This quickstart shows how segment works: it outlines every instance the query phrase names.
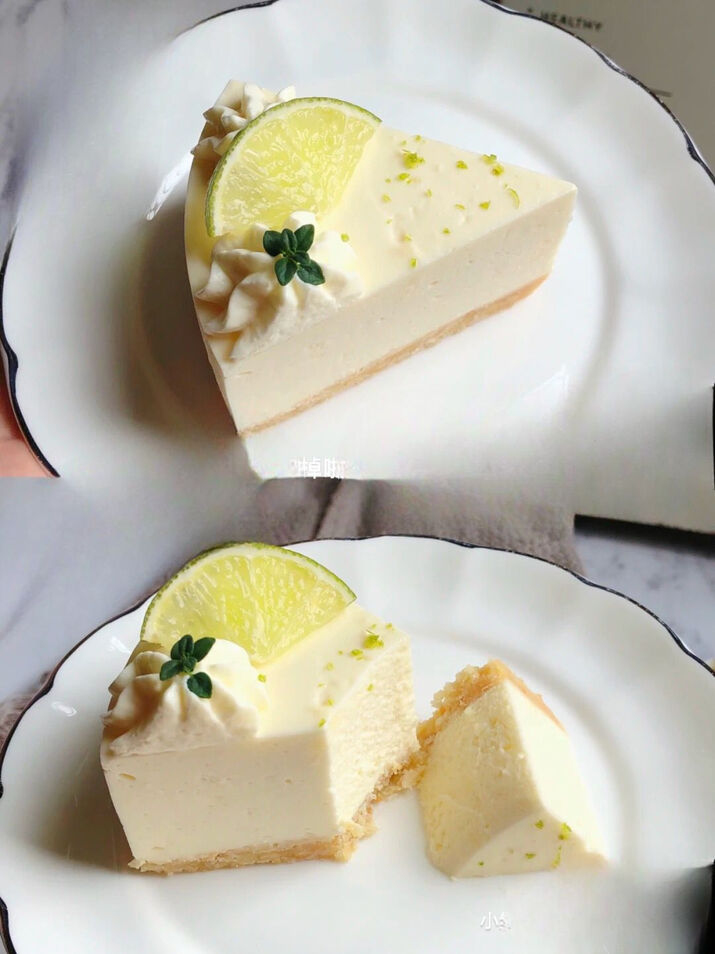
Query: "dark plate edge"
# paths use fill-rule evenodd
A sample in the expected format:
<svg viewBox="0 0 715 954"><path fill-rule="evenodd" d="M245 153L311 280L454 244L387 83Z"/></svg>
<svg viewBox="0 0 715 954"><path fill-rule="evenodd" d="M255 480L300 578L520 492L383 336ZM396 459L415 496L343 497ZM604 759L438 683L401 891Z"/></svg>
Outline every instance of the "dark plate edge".
<svg viewBox="0 0 715 954"><path fill-rule="evenodd" d="M254 0L252 2L231 7L214 13L204 17L179 32L177 36L182 35L205 23L231 13L237 12L246 9L253 9L267 7L271 6L279 0Z"/></svg>
<svg viewBox="0 0 715 954"><path fill-rule="evenodd" d="M0 801L4 793L4 788L2 780L2 771L7 751L17 728L24 717L37 701L49 693L60 670L77 649L104 627L136 610L144 603L146 596L130 607L120 612L105 622L96 627L71 648L61 659L47 677L43 684L22 710L8 733L0 749ZM7 954L18 954L11 937L9 922L9 910L4 900L0 895L0 940L4 944Z"/></svg>
<svg viewBox="0 0 715 954"><path fill-rule="evenodd" d="M14 239L14 233L6 247L0 267L0 347L4 352L6 360L7 376L6 384L13 413L22 434L29 448L35 457L52 477L59 477L59 473L52 465L41 450L28 427L18 401L16 387L16 383L19 366L19 362L16 353L7 339L4 324L4 285ZM0 916L2 913L2 902L0 898Z"/></svg>
<svg viewBox="0 0 715 954"><path fill-rule="evenodd" d="M502 4L503 0L478 0L483 3L506 14L538 21L547 26L553 27L577 40L590 49L613 71L628 79L651 97L665 112L680 131L685 141L686 148L689 155L704 171L715 186L715 172L710 167L685 127L666 103L661 100L652 90L636 77L618 64L604 52L584 38L571 32L561 25L544 19L537 15L515 10ZM715 384L713 384L711 433L712 439L712 452L713 486L715 491Z"/></svg>
<svg viewBox="0 0 715 954"><path fill-rule="evenodd" d="M324 540L339 540L356 541L387 538L436 540L471 550L483 550L510 554L545 564L569 575L592 589L600 590L625 600L644 612L659 624L686 656L693 660L715 679L715 672L703 660L690 650L670 626L655 613L633 598L610 587L596 583L577 572L563 567L545 558L506 548L499 548L467 543L449 538L420 534L380 534L341 538L321 538L317 540L297 541L287 546L294 546L306 543L320 543ZM46 681L21 712L9 732L0 750L0 801L4 793L2 774L5 757L14 734L21 721L34 704L51 690L58 672L78 648L102 629L139 608L148 597L144 596L130 607L96 627L69 650L47 677ZM18 954L10 935L8 907L0 896L0 938L4 943L8 954Z"/></svg>

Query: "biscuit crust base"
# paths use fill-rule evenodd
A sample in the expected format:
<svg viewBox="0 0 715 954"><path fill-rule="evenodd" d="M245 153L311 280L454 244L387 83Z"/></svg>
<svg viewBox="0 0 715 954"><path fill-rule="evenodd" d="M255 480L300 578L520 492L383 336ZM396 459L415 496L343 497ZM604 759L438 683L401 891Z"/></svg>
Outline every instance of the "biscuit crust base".
<svg viewBox="0 0 715 954"><path fill-rule="evenodd" d="M475 309L420 338L370 363L355 373L310 396L288 410L251 426L238 429L239 434L243 436L259 432L284 421L328 399L341 391L360 383L375 374L394 364L435 345L447 337L460 332L478 321L515 304L532 293L549 275L544 275L499 299Z"/></svg>
<svg viewBox="0 0 715 954"><path fill-rule="evenodd" d="M373 834L377 829L373 819L373 808L375 804L411 786L410 776L405 770L412 764L413 752L397 770L385 775L364 802L352 820L344 824L338 832L330 839L266 845L236 849L189 859L172 861L160 864L134 859L129 866L141 872L167 875L188 872L194 872L261 864L274 864L310 860L330 860L343 862L350 859L360 840Z"/></svg>

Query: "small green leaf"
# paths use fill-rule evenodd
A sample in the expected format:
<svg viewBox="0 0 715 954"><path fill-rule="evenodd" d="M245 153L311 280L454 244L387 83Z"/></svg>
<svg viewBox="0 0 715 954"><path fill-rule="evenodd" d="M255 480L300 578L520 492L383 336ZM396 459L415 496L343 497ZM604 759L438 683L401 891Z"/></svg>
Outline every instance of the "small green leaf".
<svg viewBox="0 0 715 954"><path fill-rule="evenodd" d="M297 251L307 252L310 248L314 241L315 229L312 224L307 224L298 228L295 233Z"/></svg>
<svg viewBox="0 0 715 954"><path fill-rule="evenodd" d="M203 660L216 641L214 637L205 637L198 640L194 645L193 656L196 661Z"/></svg>
<svg viewBox="0 0 715 954"><path fill-rule="evenodd" d="M192 636L187 634L181 637L172 647L170 654L172 659L179 660L183 657L193 653L194 643Z"/></svg>
<svg viewBox="0 0 715 954"><path fill-rule="evenodd" d="M208 674L203 672L199 672L189 677L186 684L188 689L200 698L211 698L212 692L212 681Z"/></svg>
<svg viewBox="0 0 715 954"><path fill-rule="evenodd" d="M281 286L287 285L294 277L299 266L292 260L285 258L279 258L274 265L275 273L278 281Z"/></svg>
<svg viewBox="0 0 715 954"><path fill-rule="evenodd" d="M300 265L297 270L299 279L305 283L315 285L319 285L325 283L325 278L321 266L316 262L311 260L308 266Z"/></svg>
<svg viewBox="0 0 715 954"><path fill-rule="evenodd" d="M287 228L283 228L281 235L281 247L284 252L291 253L297 251L298 247L296 236L294 232Z"/></svg>
<svg viewBox="0 0 715 954"><path fill-rule="evenodd" d="M165 662L161 667L159 675L161 681L165 681L179 674L182 670L182 665L178 660L170 659Z"/></svg>
<svg viewBox="0 0 715 954"><path fill-rule="evenodd" d="M274 257L280 254L282 250L281 234L279 232L272 230L268 230L264 233L263 240L263 246L266 253Z"/></svg>

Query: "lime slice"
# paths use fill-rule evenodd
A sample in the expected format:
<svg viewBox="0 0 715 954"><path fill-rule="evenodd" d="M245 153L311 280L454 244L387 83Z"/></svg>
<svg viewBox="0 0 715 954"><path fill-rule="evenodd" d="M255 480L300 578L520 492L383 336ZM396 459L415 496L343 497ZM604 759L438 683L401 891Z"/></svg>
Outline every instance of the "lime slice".
<svg viewBox="0 0 715 954"><path fill-rule="evenodd" d="M200 554L189 562L162 587L149 605L142 627L141 638L144 644L153 644L167 651L183 634L190 634L197 640L206 636L230 640L245 648L255 664L262 664L275 658L297 642L331 620L356 598L346 584L320 564L292 550L260 543L227 543Z"/></svg>
<svg viewBox="0 0 715 954"><path fill-rule="evenodd" d="M271 229L279 229L291 213L301 210L314 212L318 217L335 207L343 193L367 144L380 122L375 115L353 104L330 98L300 98L267 109L238 133L214 171L208 188L206 202L206 226L210 236L241 232L258 222Z"/></svg>

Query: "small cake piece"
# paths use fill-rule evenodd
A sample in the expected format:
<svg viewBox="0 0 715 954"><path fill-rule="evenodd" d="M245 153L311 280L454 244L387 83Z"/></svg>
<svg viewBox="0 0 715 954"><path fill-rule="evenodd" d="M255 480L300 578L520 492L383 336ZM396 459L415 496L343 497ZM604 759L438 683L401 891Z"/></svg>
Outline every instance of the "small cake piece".
<svg viewBox="0 0 715 954"><path fill-rule="evenodd" d="M232 81L207 113L188 183L185 228L187 268L200 328L216 379L239 432L244 435L273 425L531 294L547 278L573 211L577 188L569 182L508 164L492 153L478 153L391 128L359 106L325 98L296 99L293 86L275 93L252 84Z"/></svg>
<svg viewBox="0 0 715 954"><path fill-rule="evenodd" d="M288 550L256 544L236 544L210 551L188 564L156 597L146 616L141 641L113 685L101 746L101 762L112 799L133 854L131 866L143 871L166 873L309 859L348 860L360 838L373 833L372 805L401 786L401 772L418 750L409 638L357 604L351 591L320 565ZM199 637L183 636L170 646L160 645L166 627L190 623ZM299 635L306 618L326 612L331 618L311 632ZM220 638L204 635L210 625Z"/></svg>
<svg viewBox="0 0 715 954"><path fill-rule="evenodd" d="M467 667L434 698L435 714L418 728L423 766L419 793L430 858L436 867L453 877L511 874L589 864L603 859L603 848L597 824L565 730L540 696L533 693L504 663L494 660L480 668Z"/></svg>

